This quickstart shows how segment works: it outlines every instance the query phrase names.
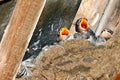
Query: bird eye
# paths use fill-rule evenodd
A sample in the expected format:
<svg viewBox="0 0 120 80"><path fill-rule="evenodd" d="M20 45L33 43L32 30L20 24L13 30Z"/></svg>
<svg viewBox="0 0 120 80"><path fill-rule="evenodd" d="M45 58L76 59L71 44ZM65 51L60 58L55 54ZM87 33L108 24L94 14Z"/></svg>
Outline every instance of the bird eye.
<svg viewBox="0 0 120 80"><path fill-rule="evenodd" d="M109 33L112 34L113 34L113 31L112 30L108 30Z"/></svg>

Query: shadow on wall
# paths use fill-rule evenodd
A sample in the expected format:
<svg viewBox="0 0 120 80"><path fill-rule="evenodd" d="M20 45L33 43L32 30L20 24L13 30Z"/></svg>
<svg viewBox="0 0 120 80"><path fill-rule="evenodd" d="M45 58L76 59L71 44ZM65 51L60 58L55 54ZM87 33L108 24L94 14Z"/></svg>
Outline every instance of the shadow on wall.
<svg viewBox="0 0 120 80"><path fill-rule="evenodd" d="M50 30L49 27L49 26L53 25L54 31L57 29L61 29L61 27L66 26L69 28L74 18L78 8L81 2L81 0L47 0L47 2L41 16L36 28L35 32L34 30L33 40L35 35L35 34L40 32L39 31L41 28L43 32L46 32Z"/></svg>
<svg viewBox="0 0 120 80"><path fill-rule="evenodd" d="M0 3L0 41L1 41L4 31L8 23L13 10L16 3L16 0L5 0L1 2Z"/></svg>

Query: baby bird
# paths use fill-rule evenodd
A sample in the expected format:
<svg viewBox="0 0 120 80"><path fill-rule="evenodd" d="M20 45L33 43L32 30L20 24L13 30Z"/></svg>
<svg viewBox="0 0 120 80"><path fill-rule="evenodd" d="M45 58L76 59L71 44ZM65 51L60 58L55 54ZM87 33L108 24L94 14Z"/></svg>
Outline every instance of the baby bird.
<svg viewBox="0 0 120 80"><path fill-rule="evenodd" d="M64 26L61 30L59 34L58 35L58 39L56 40L60 41L64 41L70 36L70 32L66 26Z"/></svg>
<svg viewBox="0 0 120 80"><path fill-rule="evenodd" d="M103 37L107 40L109 40L111 37L113 33L113 31L109 29L103 29L102 33L101 31L100 37Z"/></svg>
<svg viewBox="0 0 120 80"><path fill-rule="evenodd" d="M89 24L87 19L85 18L81 18L77 20L75 26L75 31L78 32L74 34L74 38L87 39L92 43L98 46L99 45L104 45L107 41L108 40L110 39L113 33L113 31L109 29L103 29L103 30L99 36L96 36L94 31L89 28Z"/></svg>
<svg viewBox="0 0 120 80"><path fill-rule="evenodd" d="M88 25L88 20L85 18L81 18L77 20L75 26L75 31L81 33L85 34L88 30L89 24Z"/></svg>
<svg viewBox="0 0 120 80"><path fill-rule="evenodd" d="M76 33L72 34L70 32L67 27L63 27L60 32L58 36L58 39L56 40L61 41L70 40L76 38L84 39L88 39L89 38L88 31L89 27L88 29L89 26L88 21L86 18L81 18L77 20L75 25L75 29Z"/></svg>
<svg viewBox="0 0 120 80"><path fill-rule="evenodd" d="M80 18L76 21L75 28L76 33L74 34L74 38L87 39L89 38L88 30L89 28L88 20L85 18Z"/></svg>

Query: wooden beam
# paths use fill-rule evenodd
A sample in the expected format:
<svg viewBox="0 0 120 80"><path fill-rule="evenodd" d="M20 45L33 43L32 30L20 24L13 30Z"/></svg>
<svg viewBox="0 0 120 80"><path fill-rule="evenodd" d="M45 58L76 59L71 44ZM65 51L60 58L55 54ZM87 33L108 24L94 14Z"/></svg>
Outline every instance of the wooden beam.
<svg viewBox="0 0 120 80"><path fill-rule="evenodd" d="M96 36L100 35L100 34L103 29L109 22L109 21L112 22L114 21L110 21L111 18L117 16L115 15L116 16L113 15L115 11L118 7L120 2L120 0L109 0L109 2L104 11L104 14L103 14L98 26L98 28L96 30ZM117 18L116 17L116 19L117 19ZM114 20L114 19L113 18L113 20Z"/></svg>
<svg viewBox="0 0 120 80"><path fill-rule="evenodd" d="M15 78L18 68L19 67L26 50L27 47L31 38L36 25L38 21L39 17L40 16L46 1L47 0L18 0L18 1L13 12L12 16L8 25L3 36L0 46L0 80L11 80L15 79Z"/></svg>

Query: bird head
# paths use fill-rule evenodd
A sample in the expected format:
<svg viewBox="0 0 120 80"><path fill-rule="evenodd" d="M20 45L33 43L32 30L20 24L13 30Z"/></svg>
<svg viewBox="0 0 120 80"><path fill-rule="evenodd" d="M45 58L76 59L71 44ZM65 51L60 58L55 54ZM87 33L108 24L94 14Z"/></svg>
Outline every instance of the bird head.
<svg viewBox="0 0 120 80"><path fill-rule="evenodd" d="M88 20L85 18L81 18L77 20L75 27L76 32L88 31L89 23L88 25Z"/></svg>
<svg viewBox="0 0 120 80"><path fill-rule="evenodd" d="M70 34L70 32L66 26L64 26L61 30L59 36L58 37L58 41L66 40L69 36Z"/></svg>
<svg viewBox="0 0 120 80"><path fill-rule="evenodd" d="M113 31L109 29L103 29L103 30L100 35L102 37L106 39L106 40L110 39L113 33Z"/></svg>
<svg viewBox="0 0 120 80"><path fill-rule="evenodd" d="M68 35L66 36L70 35L70 32L66 26L65 26L61 29L60 34L61 35Z"/></svg>

